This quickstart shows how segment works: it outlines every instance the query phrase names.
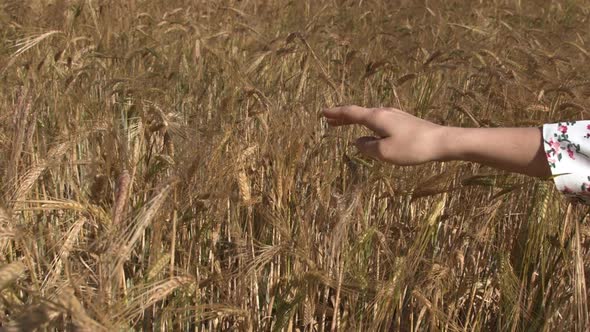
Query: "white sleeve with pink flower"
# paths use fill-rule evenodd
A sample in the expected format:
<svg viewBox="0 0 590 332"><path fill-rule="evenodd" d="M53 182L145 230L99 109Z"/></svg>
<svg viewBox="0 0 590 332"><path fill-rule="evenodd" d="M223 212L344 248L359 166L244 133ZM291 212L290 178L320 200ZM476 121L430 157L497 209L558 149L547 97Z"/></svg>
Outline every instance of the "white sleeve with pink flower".
<svg viewBox="0 0 590 332"><path fill-rule="evenodd" d="M543 125L543 134L544 146L547 158L557 189L569 198L577 200L590 205L590 121L575 121L571 122L562 122Z"/></svg>

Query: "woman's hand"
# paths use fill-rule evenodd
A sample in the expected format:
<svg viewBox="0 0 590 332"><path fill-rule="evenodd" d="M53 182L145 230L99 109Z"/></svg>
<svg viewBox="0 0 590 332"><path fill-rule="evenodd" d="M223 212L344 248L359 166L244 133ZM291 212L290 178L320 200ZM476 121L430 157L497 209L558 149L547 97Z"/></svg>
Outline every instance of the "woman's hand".
<svg viewBox="0 0 590 332"><path fill-rule="evenodd" d="M397 165L416 165L432 161L440 161L459 160L470 161L505 170L538 177L547 177L551 175L543 144L541 128L469 128L449 127L438 125L393 108L365 108L357 106L344 106L324 110L323 114L331 126L358 124L362 125L373 131L376 136L359 138L356 142L358 149L365 155Z"/></svg>
<svg viewBox="0 0 590 332"><path fill-rule="evenodd" d="M376 136L362 137L356 140L356 145L360 151L367 156L401 166L416 165L432 161L444 159L440 143L446 127L441 126L419 118L394 108L367 108L356 106L344 106L324 110L323 114L331 126L338 126L356 124L362 125L373 131Z"/></svg>

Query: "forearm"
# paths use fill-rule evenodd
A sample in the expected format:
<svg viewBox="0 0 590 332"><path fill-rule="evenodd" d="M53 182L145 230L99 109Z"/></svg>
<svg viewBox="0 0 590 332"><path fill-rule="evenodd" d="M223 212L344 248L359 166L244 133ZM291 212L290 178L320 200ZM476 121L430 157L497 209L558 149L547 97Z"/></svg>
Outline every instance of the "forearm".
<svg viewBox="0 0 590 332"><path fill-rule="evenodd" d="M471 128L443 127L440 141L441 147L441 155L436 159L441 161L456 160L462 160L475 162L503 170L539 177L547 177L551 175L543 147L542 133L540 128Z"/></svg>

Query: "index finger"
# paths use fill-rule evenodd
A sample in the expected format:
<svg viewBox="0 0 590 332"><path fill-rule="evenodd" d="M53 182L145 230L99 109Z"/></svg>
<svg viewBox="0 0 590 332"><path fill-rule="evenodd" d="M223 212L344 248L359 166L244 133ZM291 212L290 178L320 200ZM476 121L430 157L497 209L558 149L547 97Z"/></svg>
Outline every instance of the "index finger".
<svg viewBox="0 0 590 332"><path fill-rule="evenodd" d="M382 109L374 109L355 106L345 106L341 107L336 107L323 110L323 114L327 119L329 124L333 126L338 126L354 124L361 124L374 132L381 137L386 137L391 134L388 128L388 114L389 112Z"/></svg>
<svg viewBox="0 0 590 332"><path fill-rule="evenodd" d="M352 105L348 106L344 106L324 109L322 113L329 121L331 125L336 125L361 124L365 125L367 123L367 119L370 113L370 109L357 106Z"/></svg>

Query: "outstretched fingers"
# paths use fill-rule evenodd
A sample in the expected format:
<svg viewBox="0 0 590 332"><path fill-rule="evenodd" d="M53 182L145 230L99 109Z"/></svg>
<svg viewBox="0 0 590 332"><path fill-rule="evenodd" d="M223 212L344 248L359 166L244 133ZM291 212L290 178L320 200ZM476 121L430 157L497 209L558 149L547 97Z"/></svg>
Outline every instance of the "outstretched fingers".
<svg viewBox="0 0 590 332"><path fill-rule="evenodd" d="M323 114L326 118L329 124L335 126L347 125L352 124L359 124L366 125L367 120L371 113L371 109L366 108L357 106L343 106L339 107L329 108L323 110Z"/></svg>
<svg viewBox="0 0 590 332"><path fill-rule="evenodd" d="M392 118L393 113L384 109L367 108L356 106L342 106L323 110L323 114L326 118L328 123L333 126L338 126L355 124L359 124L364 126L371 130L381 137L387 137L391 135L391 121L395 119Z"/></svg>

